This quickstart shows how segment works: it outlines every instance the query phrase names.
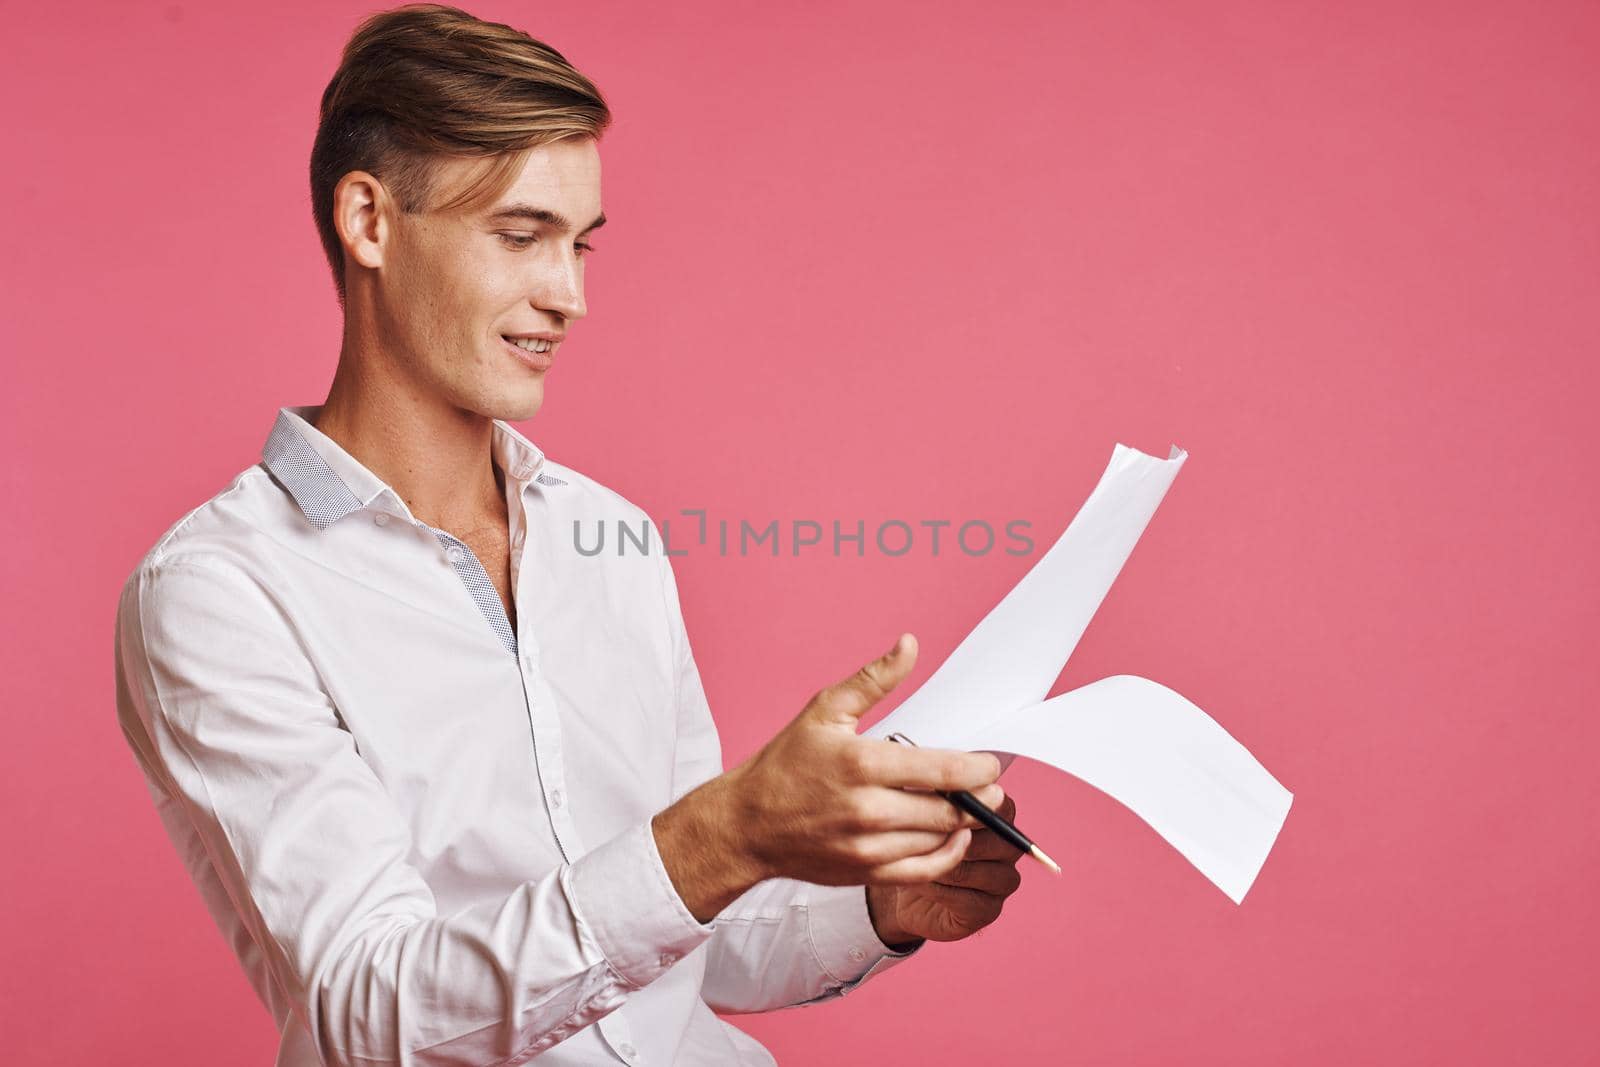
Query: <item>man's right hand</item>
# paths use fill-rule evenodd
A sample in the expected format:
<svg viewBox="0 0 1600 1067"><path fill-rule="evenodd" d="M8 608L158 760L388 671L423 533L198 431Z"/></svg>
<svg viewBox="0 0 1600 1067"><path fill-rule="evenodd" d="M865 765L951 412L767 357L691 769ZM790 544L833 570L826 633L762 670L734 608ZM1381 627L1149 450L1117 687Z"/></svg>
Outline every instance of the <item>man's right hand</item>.
<svg viewBox="0 0 1600 1067"><path fill-rule="evenodd" d="M1003 801L999 759L989 754L914 747L857 735L858 719L910 673L916 658L916 639L904 633L892 649L843 680L816 693L794 720L746 762L692 791L654 818L654 828L664 865L690 911L704 923L754 883L782 876L827 885L912 884L933 881L960 863L977 820L931 791L968 790L993 809Z"/></svg>

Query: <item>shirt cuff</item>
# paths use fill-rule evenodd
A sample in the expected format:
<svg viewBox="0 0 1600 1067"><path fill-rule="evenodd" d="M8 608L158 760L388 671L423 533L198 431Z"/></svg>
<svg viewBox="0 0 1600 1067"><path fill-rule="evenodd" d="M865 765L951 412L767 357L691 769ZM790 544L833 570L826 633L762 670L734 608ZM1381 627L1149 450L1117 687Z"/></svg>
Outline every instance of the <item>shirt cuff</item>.
<svg viewBox="0 0 1600 1067"><path fill-rule="evenodd" d="M839 983L837 992L847 992L870 976L891 968L918 952L926 942L904 952L891 951L881 940L872 925L866 902L866 889L862 886L831 886L811 885L807 893L806 906L811 945L819 966Z"/></svg>
<svg viewBox="0 0 1600 1067"><path fill-rule="evenodd" d="M712 935L716 923L701 924L688 909L671 883L660 856L648 819L562 868L560 880L576 919L580 934L593 944L623 979L638 988L654 980Z"/></svg>

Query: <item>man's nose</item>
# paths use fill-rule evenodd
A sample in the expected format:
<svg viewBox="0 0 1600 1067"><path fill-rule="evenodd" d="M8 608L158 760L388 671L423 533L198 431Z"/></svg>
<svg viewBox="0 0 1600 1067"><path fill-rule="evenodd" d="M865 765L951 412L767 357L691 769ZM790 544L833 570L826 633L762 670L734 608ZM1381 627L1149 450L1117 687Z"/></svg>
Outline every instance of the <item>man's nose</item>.
<svg viewBox="0 0 1600 1067"><path fill-rule="evenodd" d="M543 277L542 282L532 301L540 309L557 313L567 320L581 319L586 313L586 305L583 294L582 266L576 256L569 256L555 266Z"/></svg>

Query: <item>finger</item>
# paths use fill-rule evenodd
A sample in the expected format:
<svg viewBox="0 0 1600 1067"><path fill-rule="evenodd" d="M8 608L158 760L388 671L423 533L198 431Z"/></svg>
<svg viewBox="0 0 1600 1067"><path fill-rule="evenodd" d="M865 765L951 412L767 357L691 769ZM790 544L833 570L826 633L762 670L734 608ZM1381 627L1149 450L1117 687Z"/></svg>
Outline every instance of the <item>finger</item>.
<svg viewBox="0 0 1600 1067"><path fill-rule="evenodd" d="M857 826L861 831L873 833L900 830L936 831L947 834L963 826L978 829L985 824L944 797L933 793L920 793L881 787L870 787L853 793Z"/></svg>
<svg viewBox="0 0 1600 1067"><path fill-rule="evenodd" d="M995 921L1002 912L1006 897L964 888L933 883L919 888L919 893L928 895L935 904L947 910L950 914L948 922L953 926L971 933Z"/></svg>
<svg viewBox="0 0 1600 1067"><path fill-rule="evenodd" d="M926 855L946 844L951 832L938 831L898 830L896 831L871 833L855 838L850 848L853 858L856 862L881 866L906 858Z"/></svg>
<svg viewBox="0 0 1600 1067"><path fill-rule="evenodd" d="M1021 885L1021 875L1013 864L994 861L980 861L964 860L934 881L937 884L968 889L983 893L1004 897L1015 891Z"/></svg>
<svg viewBox="0 0 1600 1067"><path fill-rule="evenodd" d="M967 861L1000 861L1014 865L1025 853L992 831L985 828L976 831L964 857Z"/></svg>
<svg viewBox="0 0 1600 1067"><path fill-rule="evenodd" d="M873 738L857 738L847 749L847 757L857 782L896 788L916 788L933 791L978 790L997 781L1001 770L999 758L990 753L915 747Z"/></svg>
<svg viewBox="0 0 1600 1067"><path fill-rule="evenodd" d="M914 635L904 632L887 652L858 669L854 674L818 692L809 704L823 721L854 726L861 715L875 704L909 674L916 661L917 643Z"/></svg>
<svg viewBox="0 0 1600 1067"><path fill-rule="evenodd" d="M970 791L975 798L993 811L999 812L1006 798L1003 787L996 782Z"/></svg>
<svg viewBox="0 0 1600 1067"><path fill-rule="evenodd" d="M940 847L929 853L908 857L869 870L866 881L873 883L896 884L917 884L933 882L958 863L970 840L972 830L963 828L952 833Z"/></svg>

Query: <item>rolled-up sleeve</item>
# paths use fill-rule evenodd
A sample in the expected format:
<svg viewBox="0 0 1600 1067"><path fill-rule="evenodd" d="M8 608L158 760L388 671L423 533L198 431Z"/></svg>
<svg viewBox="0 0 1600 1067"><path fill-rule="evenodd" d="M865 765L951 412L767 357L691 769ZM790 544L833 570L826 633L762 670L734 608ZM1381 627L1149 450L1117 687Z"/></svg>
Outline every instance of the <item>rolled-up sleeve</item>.
<svg viewBox="0 0 1600 1067"><path fill-rule="evenodd" d="M413 848L407 823L345 729L292 625L268 589L226 558L189 557L142 563L124 586L118 608L116 648L121 724L149 781L186 819L282 995L307 1028L325 1064L427 1064L520 1061L592 1024L712 936L714 927L696 921L671 886L647 821L508 894L441 916L427 882L407 860Z"/></svg>
<svg viewBox="0 0 1600 1067"><path fill-rule="evenodd" d="M702 996L715 1011L746 1013L817 1002L840 996L920 951L922 944L906 952L893 952L878 937L869 917L864 886L827 886L783 878L761 881L716 915L709 944ZM662 572L676 666L677 741L672 795L674 801L723 771L720 740L688 640L671 565L663 559Z"/></svg>

